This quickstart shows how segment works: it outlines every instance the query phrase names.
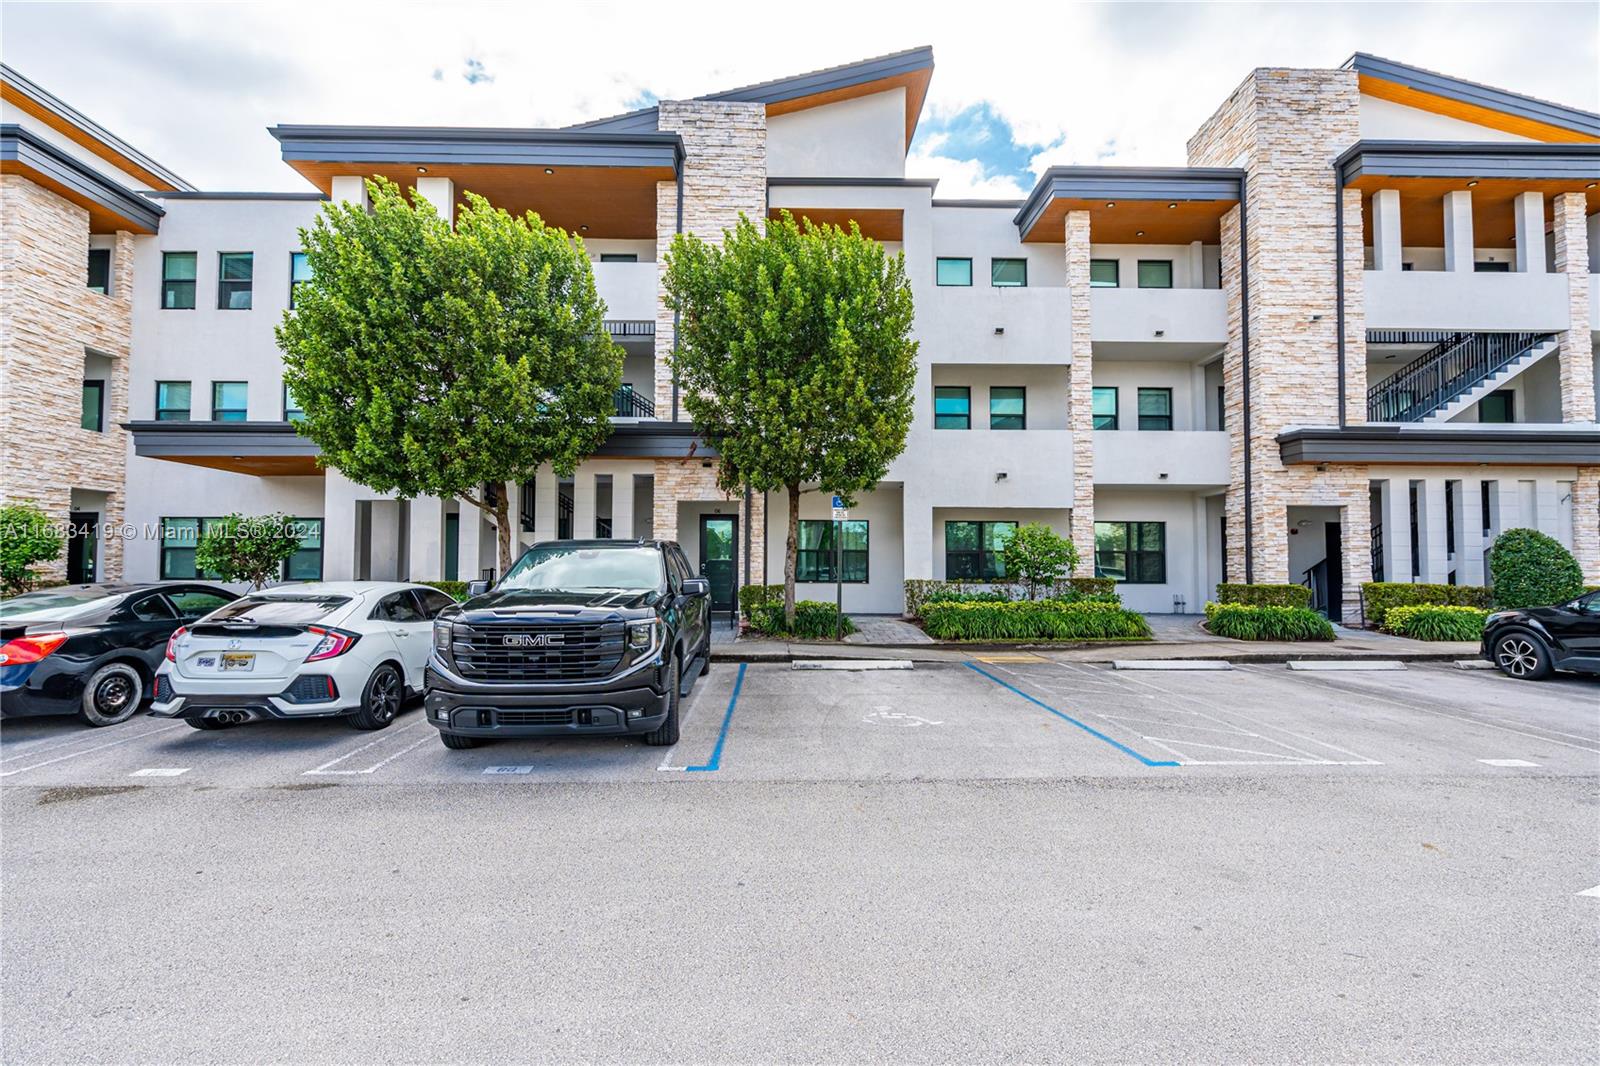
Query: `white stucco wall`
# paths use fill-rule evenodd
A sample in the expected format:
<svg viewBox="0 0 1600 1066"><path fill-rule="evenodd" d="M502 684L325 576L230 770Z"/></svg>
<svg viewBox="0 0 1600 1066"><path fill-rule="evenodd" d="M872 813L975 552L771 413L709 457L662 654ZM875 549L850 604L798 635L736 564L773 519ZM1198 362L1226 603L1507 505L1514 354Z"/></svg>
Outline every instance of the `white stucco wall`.
<svg viewBox="0 0 1600 1066"><path fill-rule="evenodd" d="M893 90L767 118L767 173L776 176L865 176L904 177L906 100L904 87Z"/></svg>
<svg viewBox="0 0 1600 1066"><path fill-rule="evenodd" d="M1211 564L1208 555L1216 549L1208 542L1216 536L1206 520L1207 506L1204 495L1184 491L1105 488L1095 492L1095 518L1096 522L1127 521L1165 522L1166 582L1158 584L1119 584L1117 590L1125 605L1138 611L1167 614L1174 610L1174 595L1185 597L1187 614L1202 613L1205 600L1213 595L1214 589L1208 586ZM1091 557L1079 546L1086 559Z"/></svg>
<svg viewBox="0 0 1600 1066"><path fill-rule="evenodd" d="M1518 142L1528 142L1528 138L1400 104L1362 93L1360 97L1360 135L1364 139Z"/></svg>
<svg viewBox="0 0 1600 1066"><path fill-rule="evenodd" d="M868 582L843 585L843 605L846 613L899 614L904 606L903 494L898 486L885 485L873 492L861 494L849 513L851 519L868 521ZM783 581L788 523L788 498L784 491L767 494L767 534L765 570L769 583L778 584ZM800 519L831 520L831 495L813 491L801 495ZM797 585L797 598L834 603L837 591L834 584L802 583Z"/></svg>
<svg viewBox="0 0 1600 1066"><path fill-rule="evenodd" d="M31 114L7 101L0 100L0 124L16 124L67 155L126 188L137 191L152 188L148 182L131 174L114 163L64 135Z"/></svg>

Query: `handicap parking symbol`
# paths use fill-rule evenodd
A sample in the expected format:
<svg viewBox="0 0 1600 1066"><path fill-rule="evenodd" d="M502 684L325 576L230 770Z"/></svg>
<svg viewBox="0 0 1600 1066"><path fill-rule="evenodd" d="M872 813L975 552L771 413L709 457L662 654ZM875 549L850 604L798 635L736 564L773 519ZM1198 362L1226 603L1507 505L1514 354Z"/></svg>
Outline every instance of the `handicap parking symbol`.
<svg viewBox="0 0 1600 1066"><path fill-rule="evenodd" d="M927 719L918 715L894 711L887 707L877 707L863 718L864 723L906 727L936 726L944 724L940 721Z"/></svg>

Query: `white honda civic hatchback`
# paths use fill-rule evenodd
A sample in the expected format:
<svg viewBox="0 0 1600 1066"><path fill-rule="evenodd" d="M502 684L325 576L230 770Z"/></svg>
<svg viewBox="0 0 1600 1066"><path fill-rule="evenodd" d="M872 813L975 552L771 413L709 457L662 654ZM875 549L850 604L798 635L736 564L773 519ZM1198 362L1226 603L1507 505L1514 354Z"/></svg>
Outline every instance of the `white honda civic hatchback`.
<svg viewBox="0 0 1600 1066"><path fill-rule="evenodd" d="M155 678L153 716L183 719L196 729L216 730L254 720L344 716L357 729L380 730L393 722L407 696L422 691L424 667L430 653L432 618L455 601L431 586L391 582L321 582L280 586L247 595L174 632Z"/></svg>

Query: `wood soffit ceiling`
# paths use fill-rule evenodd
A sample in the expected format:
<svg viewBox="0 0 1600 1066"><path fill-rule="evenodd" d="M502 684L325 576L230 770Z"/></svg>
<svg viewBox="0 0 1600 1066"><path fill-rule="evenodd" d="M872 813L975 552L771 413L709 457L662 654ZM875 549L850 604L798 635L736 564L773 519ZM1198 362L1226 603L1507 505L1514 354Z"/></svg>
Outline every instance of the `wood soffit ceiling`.
<svg viewBox="0 0 1600 1066"><path fill-rule="evenodd" d="M1594 142L1600 139L1584 133L1434 94L1367 74L1359 76L1359 88L1362 93L1395 103L1543 142Z"/></svg>
<svg viewBox="0 0 1600 1066"><path fill-rule="evenodd" d="M802 219L808 219L819 225L835 225L847 231L852 220L858 224L864 236L882 242L903 242L903 210L896 208L850 209L844 208L807 208L788 206L780 208L770 208L768 215L769 219L778 219L786 209L799 223Z"/></svg>
<svg viewBox="0 0 1600 1066"><path fill-rule="evenodd" d="M1444 243L1443 196L1450 191L1469 191L1472 195L1473 233L1477 247L1511 248L1515 234L1514 199L1521 192L1536 191L1545 194L1545 226L1553 223L1553 197L1559 193L1582 192L1586 197L1586 214L1600 212L1600 184L1595 188L1584 188L1593 183L1581 180L1481 179L1469 187L1467 178L1421 178L1366 176L1348 186L1364 191L1363 228L1367 245L1373 242L1373 216L1371 192L1390 187L1400 192L1402 243L1408 247L1442 247Z"/></svg>
<svg viewBox="0 0 1600 1066"><path fill-rule="evenodd" d="M1083 210L1090 212L1090 234L1092 242L1111 244L1187 244L1197 240L1211 244L1220 242L1220 219L1236 205L1234 201L1121 200L1117 201L1057 198L1047 205L1024 239L1025 243L1064 243L1065 219L1068 211Z"/></svg>

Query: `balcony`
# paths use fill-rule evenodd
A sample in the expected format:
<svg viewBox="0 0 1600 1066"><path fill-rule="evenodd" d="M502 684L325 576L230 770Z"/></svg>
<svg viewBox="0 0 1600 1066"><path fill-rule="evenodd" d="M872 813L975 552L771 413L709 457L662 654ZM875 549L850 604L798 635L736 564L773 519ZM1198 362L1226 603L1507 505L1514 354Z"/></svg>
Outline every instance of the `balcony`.
<svg viewBox="0 0 1600 1066"><path fill-rule="evenodd" d="M983 286L961 287L935 287L917 308L917 331L922 359L929 363L1064 364L1071 363L1068 289L1062 286L1003 288Z"/></svg>
<svg viewBox="0 0 1600 1066"><path fill-rule="evenodd" d="M1229 434L1222 431L1099 431L1094 434L1094 476L1096 486L1142 487L1214 487L1227 485L1230 480L1230 455Z"/></svg>
<svg viewBox="0 0 1600 1066"><path fill-rule="evenodd" d="M1227 342L1227 309L1225 293L1219 289L1180 289L1103 288L1091 290L1091 334L1094 344L1127 344L1176 346L1163 351L1172 355L1184 354L1179 349L1186 345L1195 348L1194 354L1207 354Z"/></svg>
<svg viewBox="0 0 1600 1066"><path fill-rule="evenodd" d="M605 318L609 321L617 320L654 322L656 317L658 281L658 268L655 262L635 263L604 263L596 262L592 264L598 293L606 304Z"/></svg>
<svg viewBox="0 0 1600 1066"><path fill-rule="evenodd" d="M1074 481L1071 430L970 431L914 429L905 452L895 460L884 480L917 484L931 507L1006 508L1070 507Z"/></svg>
<svg viewBox="0 0 1600 1066"><path fill-rule="evenodd" d="M1551 273L1475 273L1444 271L1364 271L1366 325L1370 329L1432 329L1491 332L1559 333L1570 324L1568 275Z"/></svg>

